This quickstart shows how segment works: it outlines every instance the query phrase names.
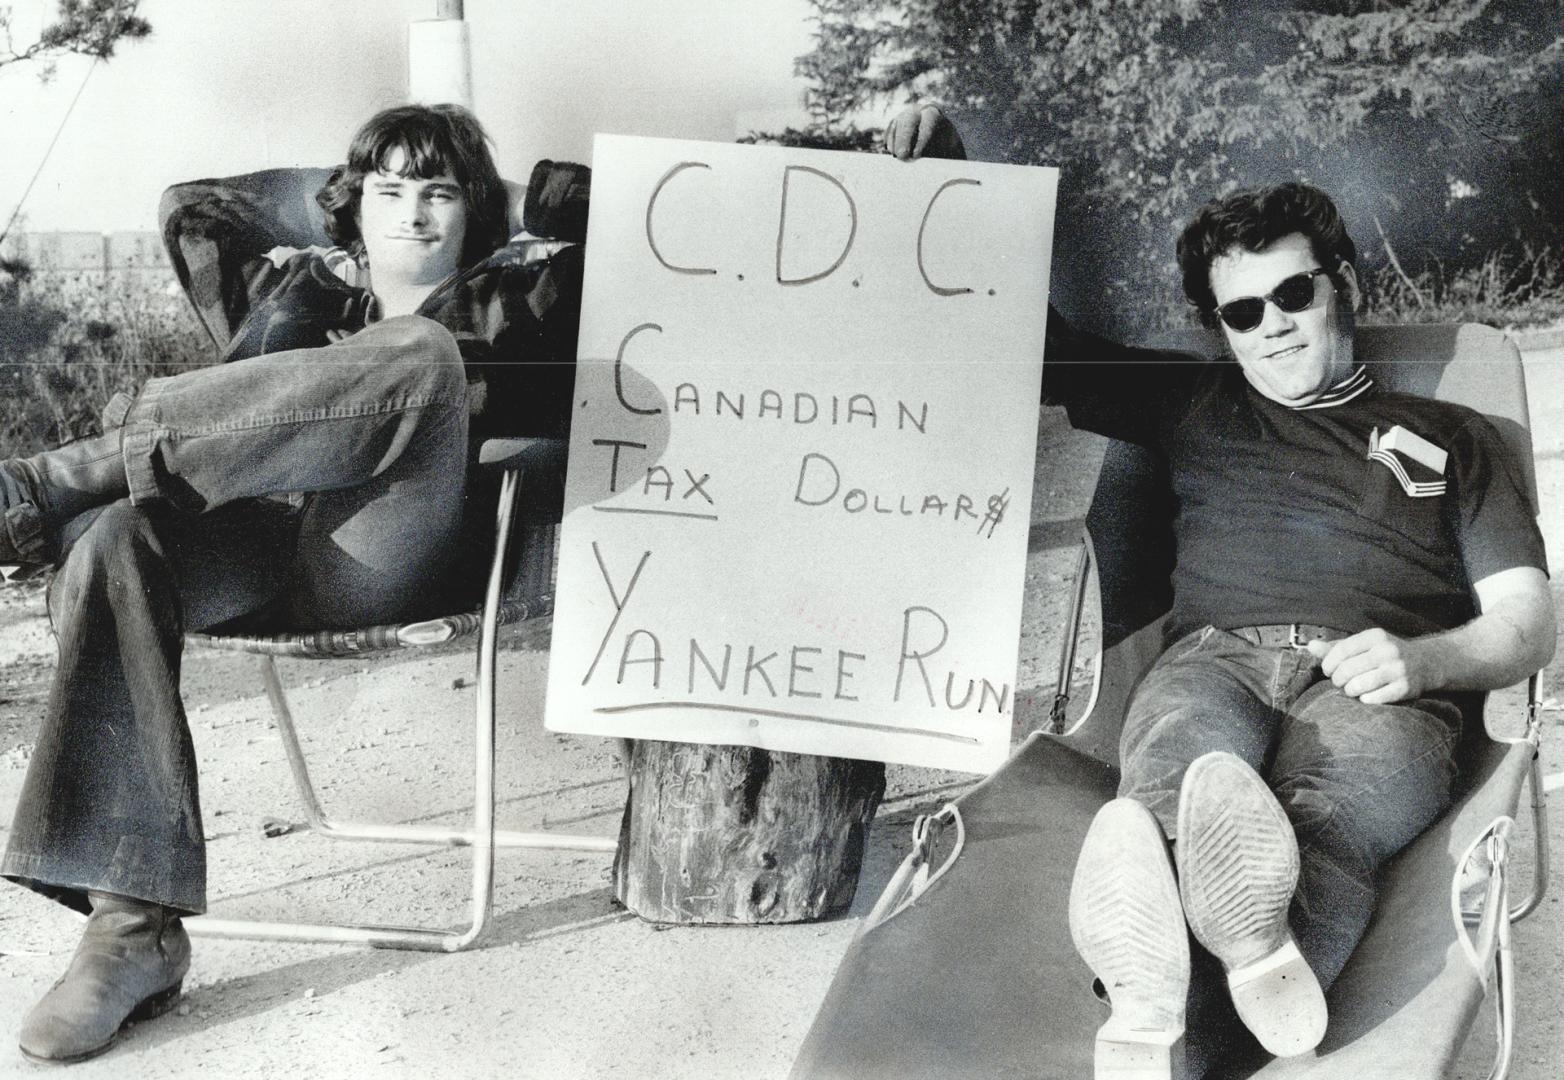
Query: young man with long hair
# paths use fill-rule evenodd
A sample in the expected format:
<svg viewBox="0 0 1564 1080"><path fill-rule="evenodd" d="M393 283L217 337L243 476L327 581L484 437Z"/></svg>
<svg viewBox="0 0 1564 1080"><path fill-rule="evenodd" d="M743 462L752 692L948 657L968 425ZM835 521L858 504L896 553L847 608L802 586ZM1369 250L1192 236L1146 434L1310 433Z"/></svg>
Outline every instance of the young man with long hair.
<svg viewBox="0 0 1564 1080"><path fill-rule="evenodd" d="M165 195L161 218L176 270L226 362L155 380L109 404L102 434L26 458L0 461L0 562L56 566L48 603L60 661L0 874L90 916L69 969L26 1018L19 1043L27 1057L52 1063L82 1060L106 1049L126 1018L156 1015L175 1001L191 955L181 917L205 910L206 868L195 759L178 686L183 634L240 619L326 629L407 619L475 592L467 557L493 519L493 498L472 480L477 440L495 435L563 435L568 421L581 262L580 247L524 240L509 245L507 194L476 119L456 106L390 108L367 121L317 196L336 249L272 251L299 230L284 170L176 186ZM585 168L540 162L526 196L527 223L579 240L584 230Z"/></svg>

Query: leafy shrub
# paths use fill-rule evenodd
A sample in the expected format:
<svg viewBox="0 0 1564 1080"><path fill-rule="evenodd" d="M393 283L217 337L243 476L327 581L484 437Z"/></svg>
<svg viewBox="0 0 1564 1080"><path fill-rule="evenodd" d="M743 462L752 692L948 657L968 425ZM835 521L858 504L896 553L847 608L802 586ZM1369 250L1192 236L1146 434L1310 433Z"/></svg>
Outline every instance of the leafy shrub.
<svg viewBox="0 0 1564 1080"><path fill-rule="evenodd" d="M1164 321L1171 301L1171 241L1200 204L1237 188L1302 178L1330 192L1362 244L1371 221L1399 249L1472 267L1506 243L1564 243L1556 189L1564 157L1564 25L1559 4L1522 0L1278 0L1264 4L1195 0L814 0L815 44L794 66L809 82L810 125L835 134L865 116L911 99L939 102L957 124L974 159L1061 167L1055 268L1056 301L1085 328L1132 337ZM1364 266L1374 272L1381 254L1366 243Z"/></svg>

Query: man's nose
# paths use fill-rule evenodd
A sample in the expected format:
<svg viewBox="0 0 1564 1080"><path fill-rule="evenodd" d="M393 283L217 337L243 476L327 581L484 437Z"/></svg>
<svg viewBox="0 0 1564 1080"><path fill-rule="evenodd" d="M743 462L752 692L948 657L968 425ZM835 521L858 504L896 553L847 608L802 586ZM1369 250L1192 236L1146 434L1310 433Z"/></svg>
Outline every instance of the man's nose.
<svg viewBox="0 0 1564 1080"><path fill-rule="evenodd" d="M421 226L429 220L429 207L424 200L415 198L405 200L404 211L404 218L407 224Z"/></svg>
<svg viewBox="0 0 1564 1080"><path fill-rule="evenodd" d="M1268 337L1275 337L1282 336L1296 329L1296 322L1293 317L1284 311L1273 300L1265 299L1262 320L1260 329L1263 336Z"/></svg>

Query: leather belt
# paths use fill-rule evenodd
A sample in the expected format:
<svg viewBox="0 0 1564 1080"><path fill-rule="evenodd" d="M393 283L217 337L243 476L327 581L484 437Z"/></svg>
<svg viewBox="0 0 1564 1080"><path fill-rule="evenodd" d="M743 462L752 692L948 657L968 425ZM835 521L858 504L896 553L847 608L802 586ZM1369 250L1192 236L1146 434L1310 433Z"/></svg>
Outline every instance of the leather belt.
<svg viewBox="0 0 1564 1080"><path fill-rule="evenodd" d="M1318 625L1293 623L1231 628L1225 631L1261 647L1287 647L1302 648L1310 640L1334 641L1347 636L1343 631Z"/></svg>

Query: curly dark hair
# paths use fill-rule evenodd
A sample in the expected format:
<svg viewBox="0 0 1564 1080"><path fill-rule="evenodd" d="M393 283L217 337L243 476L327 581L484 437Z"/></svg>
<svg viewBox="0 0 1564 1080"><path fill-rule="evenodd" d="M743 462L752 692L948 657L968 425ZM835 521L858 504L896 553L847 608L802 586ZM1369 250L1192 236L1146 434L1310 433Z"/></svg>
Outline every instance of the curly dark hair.
<svg viewBox="0 0 1564 1080"><path fill-rule="evenodd" d="M349 147L347 163L335 169L315 198L326 214L325 226L328 236L356 258L364 252L358 221L364 176L383 170L396 151L402 151L401 176L425 180L448 172L462 187L467 209L467 223L461 261L467 267L491 255L508 240L507 192L487 146L488 137L474 115L458 105L400 105L377 113L358 130Z"/></svg>
<svg viewBox="0 0 1564 1080"><path fill-rule="evenodd" d="M1208 327L1216 327L1216 300L1210 285L1209 270L1213 260L1236 249L1255 253L1284 237L1301 232L1309 241L1311 250L1338 290L1342 285L1339 269L1343 262L1355 269L1356 248L1336 207L1324 191L1300 182L1289 182L1265 188L1242 190L1212 201L1200 209L1177 241L1177 255L1184 293Z"/></svg>

